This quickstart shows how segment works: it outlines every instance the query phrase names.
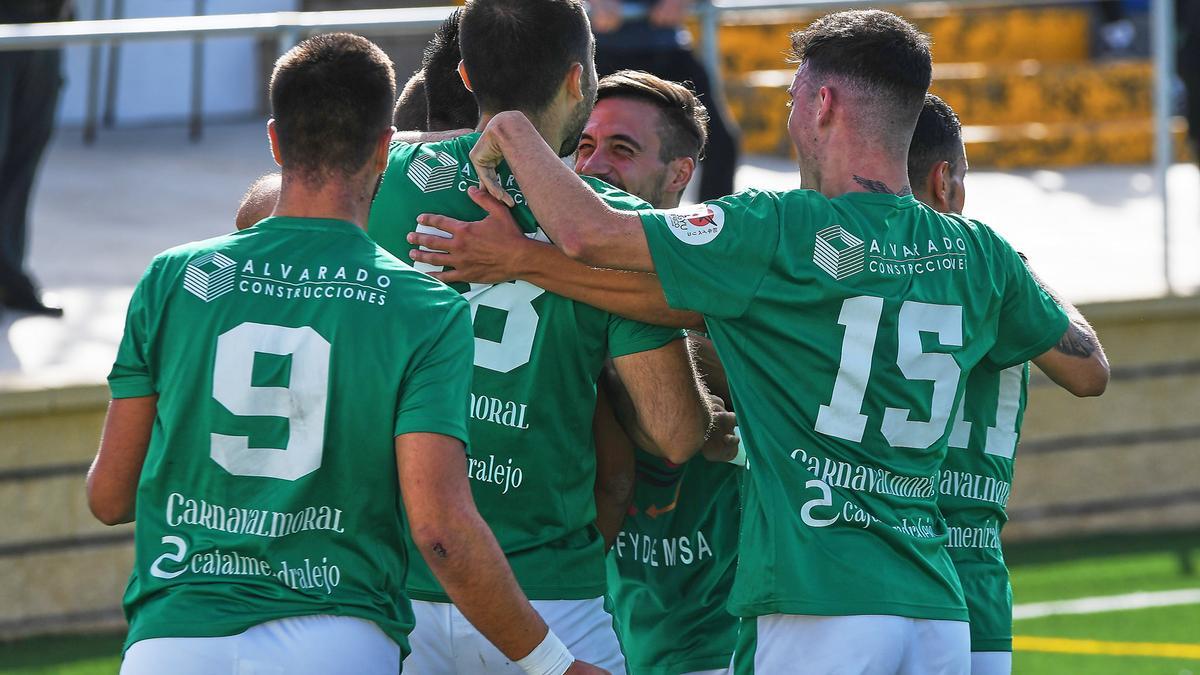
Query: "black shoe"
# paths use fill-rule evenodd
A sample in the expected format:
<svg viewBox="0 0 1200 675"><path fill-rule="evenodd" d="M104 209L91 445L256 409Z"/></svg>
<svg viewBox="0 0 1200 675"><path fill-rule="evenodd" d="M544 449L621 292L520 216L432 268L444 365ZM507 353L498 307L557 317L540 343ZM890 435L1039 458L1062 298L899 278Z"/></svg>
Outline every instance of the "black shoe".
<svg viewBox="0 0 1200 675"><path fill-rule="evenodd" d="M3 305L8 308L37 315L56 318L63 316L63 309L59 306L45 304L35 291L31 291L18 293L5 298Z"/></svg>

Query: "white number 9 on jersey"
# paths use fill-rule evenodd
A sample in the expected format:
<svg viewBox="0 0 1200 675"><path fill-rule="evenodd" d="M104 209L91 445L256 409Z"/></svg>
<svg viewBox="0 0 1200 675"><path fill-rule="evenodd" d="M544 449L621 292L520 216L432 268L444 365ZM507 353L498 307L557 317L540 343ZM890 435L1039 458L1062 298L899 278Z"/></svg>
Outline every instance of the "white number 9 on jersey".
<svg viewBox="0 0 1200 675"><path fill-rule="evenodd" d="M311 327L293 328L246 322L218 336L213 375L213 397L234 415L282 417L289 420L289 436L285 448L250 448L248 437L212 433L210 457L233 475L265 477L294 481L321 467L324 443L331 344ZM256 353L291 356L290 381L287 387L256 386L251 383Z"/></svg>

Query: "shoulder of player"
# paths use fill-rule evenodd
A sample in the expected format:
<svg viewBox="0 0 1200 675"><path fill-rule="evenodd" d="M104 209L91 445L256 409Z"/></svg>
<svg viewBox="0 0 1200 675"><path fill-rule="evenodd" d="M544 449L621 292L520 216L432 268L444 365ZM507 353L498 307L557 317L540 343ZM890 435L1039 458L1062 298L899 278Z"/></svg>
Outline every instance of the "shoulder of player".
<svg viewBox="0 0 1200 675"><path fill-rule="evenodd" d="M969 218L956 214L939 214L959 226L967 236L975 241L989 254L1008 255L1011 250L1011 255L1017 255L1014 247L1006 238L992 227L981 221Z"/></svg>
<svg viewBox="0 0 1200 675"><path fill-rule="evenodd" d="M390 161L398 161L405 162L410 161L413 156L422 153L433 155L440 153L446 153L458 159L466 159L480 134L475 132L461 136L437 141L417 142L410 142L394 138L390 144L389 155Z"/></svg>
<svg viewBox="0 0 1200 675"><path fill-rule="evenodd" d="M377 274L385 275L391 280L389 288L402 288L406 291L426 291L451 297L461 299L461 295L449 286L423 272L419 271L409 264L395 256L379 245L372 242L374 258L373 263Z"/></svg>
<svg viewBox="0 0 1200 675"><path fill-rule="evenodd" d="M185 265L198 257L213 253L219 253L231 247L234 242L248 234L252 230L244 230L240 232L233 232L203 240L199 240L180 244L162 251L153 258L152 267L165 268L176 264Z"/></svg>
<svg viewBox="0 0 1200 675"><path fill-rule="evenodd" d="M637 196L620 189L600 179L591 176L581 175L580 177L605 203L614 208L625 210L647 210L653 208L649 203Z"/></svg>

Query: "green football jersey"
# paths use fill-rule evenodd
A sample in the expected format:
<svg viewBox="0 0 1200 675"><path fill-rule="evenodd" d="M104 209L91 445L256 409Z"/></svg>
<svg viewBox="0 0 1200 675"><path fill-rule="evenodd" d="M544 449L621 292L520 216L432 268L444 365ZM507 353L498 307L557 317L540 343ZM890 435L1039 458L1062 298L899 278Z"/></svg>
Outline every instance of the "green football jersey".
<svg viewBox="0 0 1200 675"><path fill-rule="evenodd" d="M744 485L738 568L729 609L738 616L773 614L845 615L884 614L930 619L967 620L961 588L945 546L947 534L935 502L938 472L946 452L950 424L968 372L984 357L1001 369L1019 364L1053 346L1068 326L1064 311L1040 288L1012 248L982 223L938 214L910 197L858 192L829 199L813 191L766 192L753 190L702 205L641 215L655 265L671 306L702 312L728 377L749 464Z"/></svg>
<svg viewBox="0 0 1200 675"><path fill-rule="evenodd" d="M657 348L681 336L680 332L630 321L546 291L524 281L456 286L470 301L475 333L475 366L470 395L471 456L468 467L475 503L494 533L527 597L541 600L594 598L605 594L604 542L595 524L594 487L596 464L592 427L596 398L596 384L606 356L618 357ZM416 217L423 213L436 213L474 222L487 214L466 195L468 185L479 185L468 158L478 133L429 144L393 144L389 164L372 207L368 232L386 249L408 261L407 234L417 229ZM440 602L450 601L416 553L407 586L412 598ZM546 241L506 165L499 172L519 206L511 211L521 228L530 236ZM641 200L593 179L591 186L614 207L628 209L648 208ZM417 263L419 271L441 269Z"/></svg>
<svg viewBox="0 0 1200 675"><path fill-rule="evenodd" d="M630 675L671 675L729 667L737 636L737 620L726 608L736 565L740 467L697 457L680 466L638 450L634 502L608 556L608 589L616 626Z"/></svg>
<svg viewBox="0 0 1200 675"><path fill-rule="evenodd" d="M406 651L414 617L404 591L408 539L398 483L394 436L415 432L439 433L466 440L472 342L467 305L458 294L386 253L351 222L271 217L242 232L174 248L156 257L139 283L130 302L125 332L109 380L114 399L157 395L157 415L136 494L135 564L123 602L130 625L126 646L145 638L226 636L282 617L323 614L354 616L373 621Z"/></svg>
<svg viewBox="0 0 1200 675"><path fill-rule="evenodd" d="M1029 364L1019 364L998 372L983 365L972 370L948 440L949 449L939 474L938 503L947 524L948 533L947 548L962 583L971 624L972 651L1011 651L1012 596L1001 547L1001 531L1007 520L1006 507L1011 491L1014 459L1027 400Z"/></svg>

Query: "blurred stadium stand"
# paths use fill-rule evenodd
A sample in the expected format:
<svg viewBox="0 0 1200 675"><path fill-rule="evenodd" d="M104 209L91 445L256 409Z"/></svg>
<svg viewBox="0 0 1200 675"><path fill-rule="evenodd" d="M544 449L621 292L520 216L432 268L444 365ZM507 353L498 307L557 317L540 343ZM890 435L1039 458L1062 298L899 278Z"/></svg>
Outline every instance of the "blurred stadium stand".
<svg viewBox="0 0 1200 675"><path fill-rule="evenodd" d="M1093 59L1092 39L1097 16L1089 5L1014 7L960 7L944 2L905 6L902 13L932 37L935 66L932 91L946 100L962 117L970 164L978 168L1040 168L1103 164L1130 164L1150 162L1153 148L1153 65L1148 57L1115 61ZM775 10L727 13L718 39L728 102L742 130L745 153L789 155L793 151L784 131L787 111L782 104L793 70L784 61L788 33L819 15L812 12ZM1186 128L1179 118L1173 130L1182 159Z"/></svg>

